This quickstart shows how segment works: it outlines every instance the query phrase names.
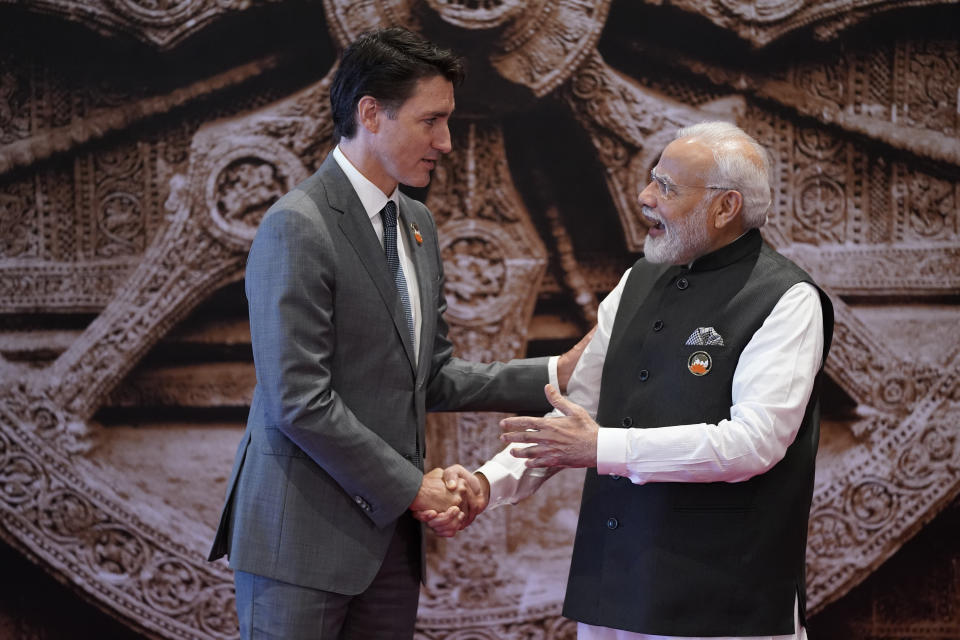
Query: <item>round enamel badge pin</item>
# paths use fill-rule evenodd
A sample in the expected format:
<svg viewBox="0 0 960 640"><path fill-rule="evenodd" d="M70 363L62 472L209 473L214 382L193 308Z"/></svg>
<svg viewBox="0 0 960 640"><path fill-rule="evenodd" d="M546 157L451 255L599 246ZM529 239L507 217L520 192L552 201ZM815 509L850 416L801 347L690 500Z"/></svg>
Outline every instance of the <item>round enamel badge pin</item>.
<svg viewBox="0 0 960 640"><path fill-rule="evenodd" d="M709 354L704 351L696 351L689 356L687 365L690 372L697 376L702 376L707 374L712 368L712 360Z"/></svg>

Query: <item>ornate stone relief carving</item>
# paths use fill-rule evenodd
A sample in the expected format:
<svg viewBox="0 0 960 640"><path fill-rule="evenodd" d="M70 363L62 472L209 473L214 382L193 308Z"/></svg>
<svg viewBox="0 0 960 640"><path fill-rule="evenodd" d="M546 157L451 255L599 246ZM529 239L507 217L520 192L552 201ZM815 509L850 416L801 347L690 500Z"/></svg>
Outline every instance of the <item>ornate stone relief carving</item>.
<svg viewBox="0 0 960 640"><path fill-rule="evenodd" d="M766 45L791 32L815 24L813 32L819 39L826 40L836 37L847 28L881 12L905 7L938 4L935 0L863 0L856 2L843 0L668 0L670 4L706 17L718 25L736 33L756 46ZM662 4L664 0L644 0L649 4Z"/></svg>
<svg viewBox="0 0 960 640"><path fill-rule="evenodd" d="M76 21L107 36L128 35L162 49L171 48L226 14L241 12L276 0L35 0L30 2L19 0L6 0L11 4L20 4L30 11L55 15L64 20Z"/></svg>
<svg viewBox="0 0 960 640"><path fill-rule="evenodd" d="M960 292L960 179L956 88L960 79L957 42L904 39L866 51L853 48L835 62L793 65L779 73L749 75L679 54L672 64L712 87L650 86L606 62L596 47L612 1L596 0L459 2L455 0L325 0L327 27L341 45L368 27L395 24L473 33L493 71L568 113L581 125L603 169L607 189L629 249L641 250L644 238L635 198L659 152L678 126L719 115L739 122L773 151L776 201L765 234L769 241L803 265L830 291L837 308L837 329L827 373L857 408L848 425L826 425L810 530L808 595L814 609L840 596L876 568L959 491L960 350L945 341L938 361L904 356L899 337L881 334L849 298L938 300ZM326 77L291 96L219 120L184 125L167 137L86 148L105 110L121 133L144 105L164 114L178 99L154 102L143 96L90 97L99 109L73 111L63 92L41 93L31 72L0 65L0 313L99 313L48 366L29 368L0 359L0 535L114 614L158 638L222 638L236 635L229 571L198 553L209 541L212 523L197 522L122 483L98 455L98 446L111 435L92 418L99 406L207 402L217 394L173 373L120 385L132 368L187 313L216 289L242 276L243 258L268 203L316 168L331 146ZM605 262L577 265L576 242L554 205L541 210L527 205L507 160L511 141L501 124L512 113L493 97L470 112L487 116L455 122L454 150L438 167L427 200L438 221L447 273L448 320L460 354L473 359L502 359L523 353L551 249L559 255L561 276L544 285L569 294L587 324L596 316L596 295L610 289L620 273ZM568 550L576 517L579 476L555 477L529 507L491 512L455 541L431 540L431 576L424 590L418 638L574 638L574 625L558 616ZM106 33L129 29L161 48L172 46L223 13L244 10L249 3L102 3L48 2L48 12L90 22ZM716 1L696 5L709 18L760 43L815 20L830 32L850 17L853 3ZM496 415L431 417L429 457L438 463L477 464L496 450ZM212 380L234 404L250 380L235 372ZM269 59L214 79L229 86L276 67ZM898 3L857 3L855 19ZM68 159L43 151L50 140L62 140ZM211 90L196 85L191 96L208 96ZM531 541L526 531L547 529Z"/></svg>

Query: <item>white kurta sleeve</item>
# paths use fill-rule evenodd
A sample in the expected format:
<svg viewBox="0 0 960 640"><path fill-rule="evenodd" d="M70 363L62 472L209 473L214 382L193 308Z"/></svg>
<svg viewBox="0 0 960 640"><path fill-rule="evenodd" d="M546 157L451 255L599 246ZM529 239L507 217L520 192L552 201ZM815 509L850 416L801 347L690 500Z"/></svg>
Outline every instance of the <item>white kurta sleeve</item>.
<svg viewBox="0 0 960 640"><path fill-rule="evenodd" d="M741 354L733 377L730 419L714 424L700 423L657 428L600 428L598 436L598 473L623 476L638 484L649 482L738 482L768 471L782 458L797 434L821 364L824 337L821 304L817 290L809 284L799 282L785 293Z"/></svg>

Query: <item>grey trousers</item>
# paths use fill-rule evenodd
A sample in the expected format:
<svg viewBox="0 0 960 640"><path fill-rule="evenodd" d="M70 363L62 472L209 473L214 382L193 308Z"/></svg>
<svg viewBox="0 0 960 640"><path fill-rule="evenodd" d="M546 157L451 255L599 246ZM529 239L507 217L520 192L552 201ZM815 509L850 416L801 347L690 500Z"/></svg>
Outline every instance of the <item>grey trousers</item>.
<svg viewBox="0 0 960 640"><path fill-rule="evenodd" d="M245 640L406 640L413 638L420 590L420 526L408 513L399 520L384 562L369 588L357 595L351 596L289 584L251 573L235 571L236 603L241 636Z"/></svg>

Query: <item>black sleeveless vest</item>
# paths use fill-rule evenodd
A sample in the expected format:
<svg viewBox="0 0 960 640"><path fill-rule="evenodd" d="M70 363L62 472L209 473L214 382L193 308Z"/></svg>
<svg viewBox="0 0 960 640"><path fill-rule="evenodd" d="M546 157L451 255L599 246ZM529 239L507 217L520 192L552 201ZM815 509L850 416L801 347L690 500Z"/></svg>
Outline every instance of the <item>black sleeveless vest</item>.
<svg viewBox="0 0 960 640"><path fill-rule="evenodd" d="M562 615L585 623L645 633L675 636L744 636L792 634L794 599L798 595L802 623L805 609L805 550L819 432L819 405L815 388L798 434L782 460L769 471L743 482L633 484L627 479L587 472L564 606ZM765 245L758 230L752 230L731 244L684 267L651 264L642 259L635 264L623 291L604 365L597 421L602 427L656 427L703 422L715 424L730 417L732 377L742 351L784 293L797 282L813 282L800 268ZM699 327L713 327L723 338L724 346L685 346L690 334ZM824 359L832 337L833 315L830 300L821 292L824 323ZM700 372L694 353L707 352L711 369L704 375L695 375L690 368ZM778 375L775 362L769 375Z"/></svg>

